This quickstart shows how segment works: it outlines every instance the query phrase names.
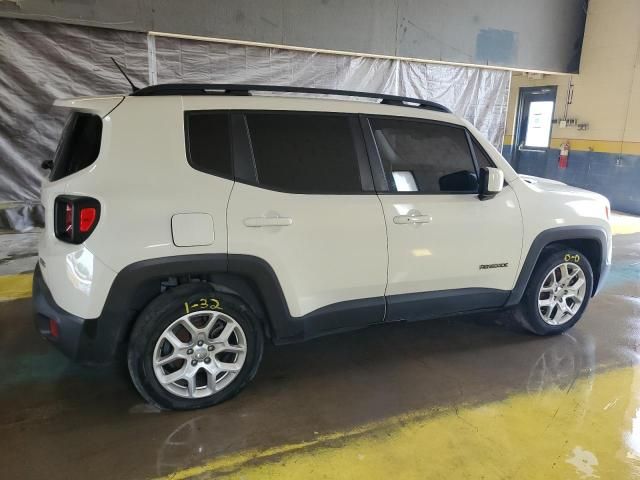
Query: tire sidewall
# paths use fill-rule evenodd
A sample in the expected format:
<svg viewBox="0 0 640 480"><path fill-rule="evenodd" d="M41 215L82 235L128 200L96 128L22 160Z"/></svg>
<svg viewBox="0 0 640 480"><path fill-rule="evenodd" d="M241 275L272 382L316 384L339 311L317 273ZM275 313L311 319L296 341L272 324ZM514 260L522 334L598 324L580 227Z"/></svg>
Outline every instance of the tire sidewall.
<svg viewBox="0 0 640 480"><path fill-rule="evenodd" d="M592 294L593 288L593 274L591 266L588 260L581 252L568 248L563 248L555 251L544 258L535 269L524 297L524 305L526 312L526 320L531 329L537 334L546 335L551 335L561 333L571 328L581 317L588 304ZM549 273L554 267L567 262L576 264L582 269L585 275L586 284L585 297L581 305L577 312L571 320L561 325L549 325L542 317L538 308L538 299L540 290L544 281Z"/></svg>
<svg viewBox="0 0 640 480"><path fill-rule="evenodd" d="M263 352L263 335L259 323L249 308L236 296L217 292L210 284L196 284L177 287L163 294L147 306L138 319L131 335L128 354L129 371L136 387L146 400L163 409L184 410L203 408L220 403L236 395L256 374ZM222 390L207 397L191 399L178 396L166 390L156 378L153 366L153 354L157 340L170 324L187 313L185 305L200 303L203 298L218 300L217 308L234 319L243 329L247 343L247 352L243 367L233 381ZM202 308L201 311L211 311L211 308Z"/></svg>

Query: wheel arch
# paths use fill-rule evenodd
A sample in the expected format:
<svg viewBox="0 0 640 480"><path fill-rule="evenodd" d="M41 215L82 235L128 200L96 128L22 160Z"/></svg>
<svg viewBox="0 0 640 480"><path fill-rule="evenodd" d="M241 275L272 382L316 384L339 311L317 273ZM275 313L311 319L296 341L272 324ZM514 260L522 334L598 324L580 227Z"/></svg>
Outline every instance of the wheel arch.
<svg viewBox="0 0 640 480"><path fill-rule="evenodd" d="M569 226L549 229L538 234L531 245L523 263L516 283L505 305L506 307L513 306L519 303L525 291L535 267L544 255L545 250L551 249L556 250L563 247L577 249L586 256L591 264L594 276L592 296L599 292L609 268L608 259L608 238L607 233L603 228L595 226Z"/></svg>
<svg viewBox="0 0 640 480"><path fill-rule="evenodd" d="M110 350L114 356L126 346L136 318L147 305L169 288L186 283L207 282L222 292L240 297L246 302L263 326L266 336L273 340L281 336L292 336L298 332L289 332L291 326L289 309L277 278L271 267L263 260L254 256L217 254L196 254L145 260L129 265L119 272L111 287L98 326L104 329L111 344Z"/></svg>

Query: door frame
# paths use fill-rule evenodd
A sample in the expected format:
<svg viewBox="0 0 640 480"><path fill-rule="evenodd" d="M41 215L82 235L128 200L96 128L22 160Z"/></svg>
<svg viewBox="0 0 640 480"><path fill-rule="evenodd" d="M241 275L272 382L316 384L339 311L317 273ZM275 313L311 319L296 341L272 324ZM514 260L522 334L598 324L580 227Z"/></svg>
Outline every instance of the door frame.
<svg viewBox="0 0 640 480"><path fill-rule="evenodd" d="M528 120L525 116L525 110L524 106L527 94L544 94L553 92L554 114L556 106L558 85L550 85L546 86L519 87L518 100L515 121L515 127L513 139L511 161L512 167L519 172L519 157L521 136L526 129ZM537 149L540 152L549 150L553 131L553 117L552 124L549 134L549 147Z"/></svg>

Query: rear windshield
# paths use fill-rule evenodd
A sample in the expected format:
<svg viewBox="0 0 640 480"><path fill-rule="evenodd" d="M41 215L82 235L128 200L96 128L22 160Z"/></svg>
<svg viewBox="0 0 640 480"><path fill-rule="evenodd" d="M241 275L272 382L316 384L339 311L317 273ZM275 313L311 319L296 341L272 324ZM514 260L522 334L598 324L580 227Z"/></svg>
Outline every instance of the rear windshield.
<svg viewBox="0 0 640 480"><path fill-rule="evenodd" d="M70 116L66 124L59 144L55 153L54 162L50 177L51 181L63 178L85 168L93 163L99 155L102 130L102 122L99 116L86 113L74 112Z"/></svg>

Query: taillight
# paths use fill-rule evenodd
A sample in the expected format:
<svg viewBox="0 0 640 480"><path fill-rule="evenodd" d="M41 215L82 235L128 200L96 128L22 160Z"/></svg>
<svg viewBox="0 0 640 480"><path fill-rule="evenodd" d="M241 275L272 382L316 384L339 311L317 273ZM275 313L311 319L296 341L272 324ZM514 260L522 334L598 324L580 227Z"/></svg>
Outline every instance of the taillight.
<svg viewBox="0 0 640 480"><path fill-rule="evenodd" d="M59 326L55 319L51 319L53 318L49 319L49 330L52 337L57 338L59 337Z"/></svg>
<svg viewBox="0 0 640 480"><path fill-rule="evenodd" d="M82 233L86 233L91 231L95 225L95 223L97 216L97 209L93 207L85 207L80 209L80 214L79 231Z"/></svg>
<svg viewBox="0 0 640 480"><path fill-rule="evenodd" d="M98 222L100 214L100 205L98 201L89 197L61 196L55 199L54 215L55 233L57 238L68 243L79 244L85 241L91 234L95 228Z"/></svg>
<svg viewBox="0 0 640 480"><path fill-rule="evenodd" d="M609 220L610 220L610 209L608 205L606 207L605 205L605 209L606 219Z"/></svg>

